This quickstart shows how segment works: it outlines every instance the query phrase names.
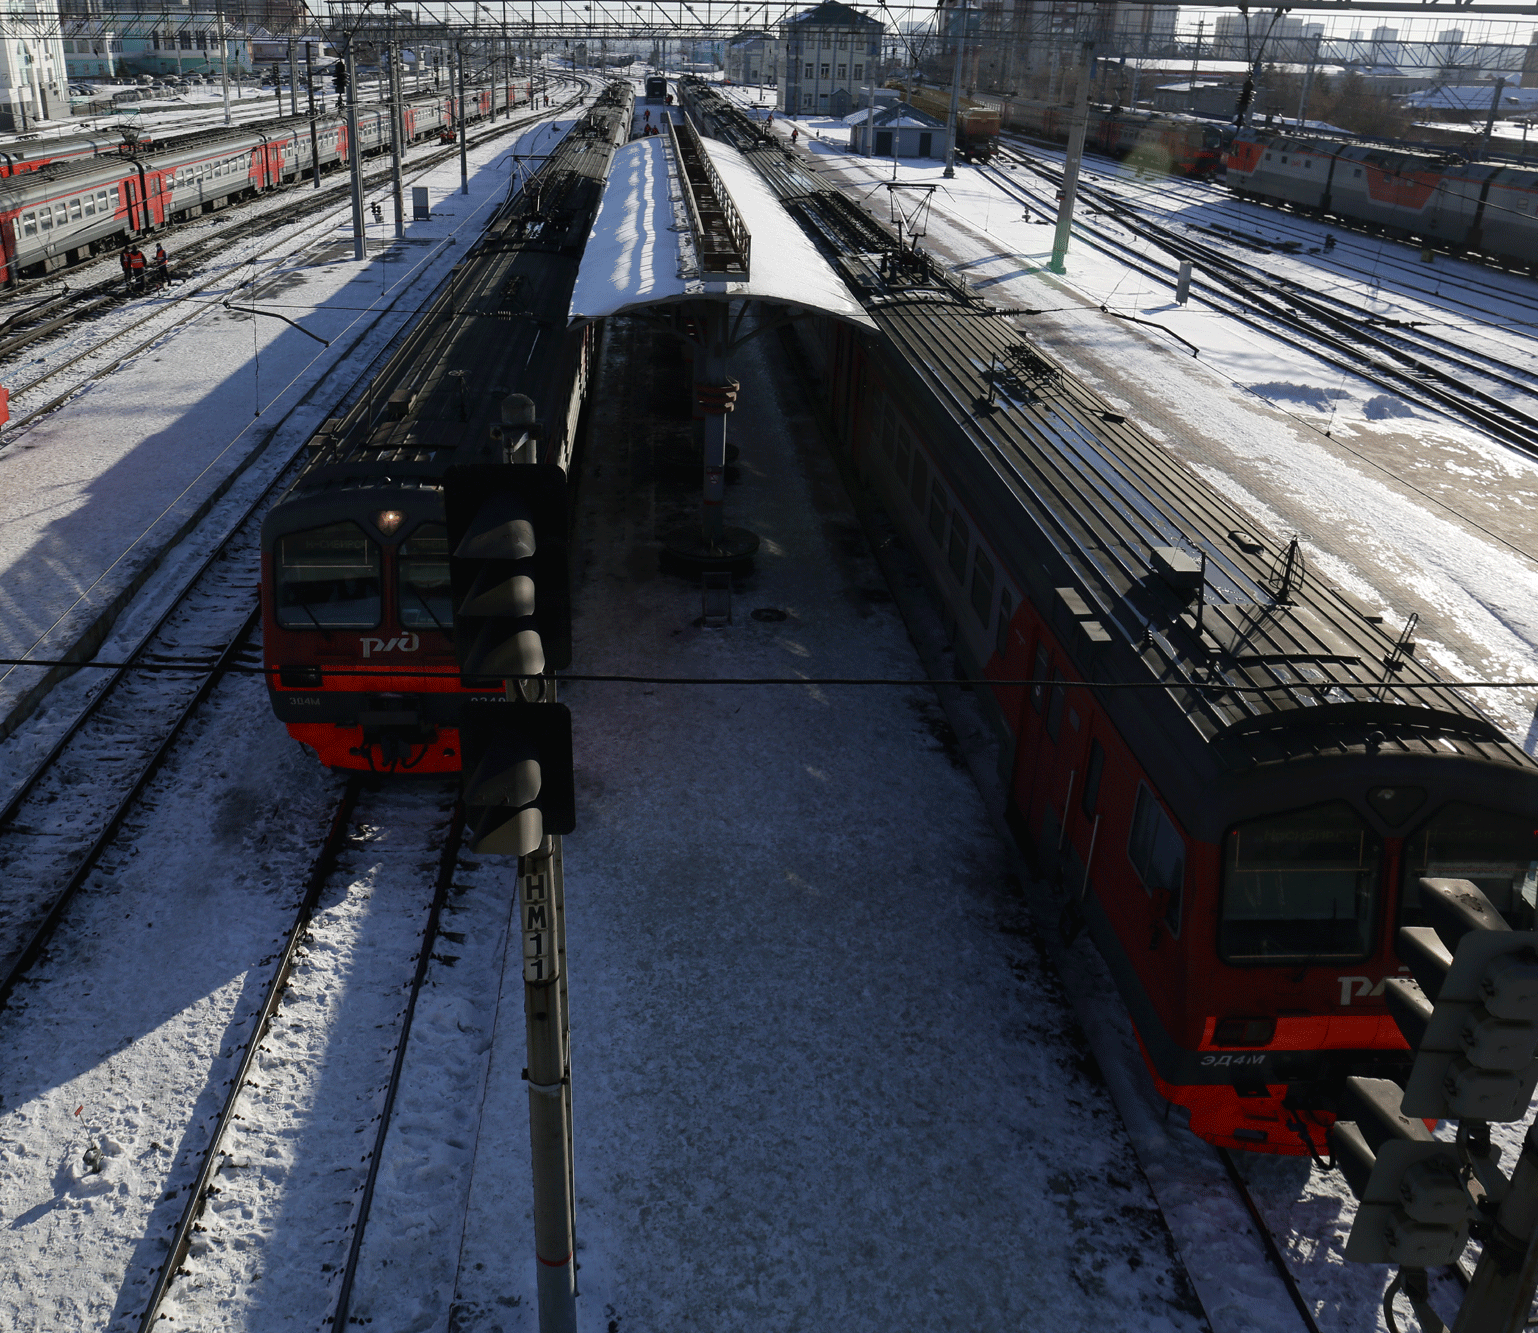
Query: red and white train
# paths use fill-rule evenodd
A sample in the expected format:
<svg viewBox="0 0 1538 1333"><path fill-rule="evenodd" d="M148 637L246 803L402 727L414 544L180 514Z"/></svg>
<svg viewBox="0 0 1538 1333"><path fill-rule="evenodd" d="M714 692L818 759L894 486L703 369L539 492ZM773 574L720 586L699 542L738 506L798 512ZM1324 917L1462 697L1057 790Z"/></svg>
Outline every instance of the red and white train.
<svg viewBox="0 0 1538 1333"><path fill-rule="evenodd" d="M1538 274L1538 166L1498 161L1471 162L1455 157L1348 140L1282 134L1254 128L1238 133L1227 152L1227 183L1240 197L1334 218L1397 238L1475 252Z"/></svg>
<svg viewBox="0 0 1538 1333"><path fill-rule="evenodd" d="M347 117L333 111L318 118L313 140L308 117L289 117L261 125L209 131L136 151L100 140L74 141L82 156L19 170L14 163L0 181L0 279L6 283L46 274L198 214L216 211L235 199L297 180L318 161L323 170L349 160ZM504 108L528 103L527 84L500 83L453 91L416 95L404 104L404 132L409 142L456 130L461 121L474 122ZM365 154L382 150L390 143L388 107L376 103L357 112L359 148ZM87 143L97 155L83 155Z"/></svg>

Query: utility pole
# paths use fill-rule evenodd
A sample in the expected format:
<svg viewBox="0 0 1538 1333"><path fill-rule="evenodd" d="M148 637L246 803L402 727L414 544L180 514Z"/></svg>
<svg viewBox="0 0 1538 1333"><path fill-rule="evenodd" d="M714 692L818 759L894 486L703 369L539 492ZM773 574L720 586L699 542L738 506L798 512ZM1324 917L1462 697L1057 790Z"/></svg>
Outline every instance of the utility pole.
<svg viewBox="0 0 1538 1333"><path fill-rule="evenodd" d="M954 44L955 48L949 107L946 130L945 164L943 174L946 179L953 178L955 174L954 166L956 142L958 131L959 104L963 49L962 42L966 26L966 11L959 2L951 11ZM961 31L955 31L954 17L958 13L962 16Z"/></svg>
<svg viewBox="0 0 1538 1333"><path fill-rule="evenodd" d="M1503 76L1497 79L1493 92L1490 108L1481 142L1480 152L1484 153L1488 152L1494 124L1498 113L1500 99L1507 81Z"/></svg>
<svg viewBox="0 0 1538 1333"><path fill-rule="evenodd" d="M1301 93L1297 117L1297 124L1300 129L1304 121L1312 83L1315 73L1316 65L1319 58L1322 37L1316 36L1314 40L1314 47L1306 71Z"/></svg>
<svg viewBox="0 0 1538 1333"><path fill-rule="evenodd" d="M397 239L404 238L404 200L402 170L404 147L403 110L400 97L399 51L395 44L391 43L387 48L392 145L392 190L394 199L395 233Z"/></svg>
<svg viewBox="0 0 1538 1333"><path fill-rule="evenodd" d="M321 174L318 150L318 136L314 84L314 75L312 53L312 45L306 37L305 46L305 55L308 101L308 108L312 155L312 165L313 187L318 190L321 186Z"/></svg>
<svg viewBox="0 0 1538 1333"><path fill-rule="evenodd" d="M297 83L295 61L295 43L291 34L287 41L288 57L288 65L290 88L290 116L297 116Z"/></svg>
<svg viewBox="0 0 1538 1333"><path fill-rule="evenodd" d="M536 853L521 858L519 880L520 912L523 938L528 1084L536 1253L539 1333L577 1333L570 1102L570 1070L566 1012L563 880L559 837L548 836Z"/></svg>
<svg viewBox="0 0 1538 1333"><path fill-rule="evenodd" d="M458 96L459 144L462 186L461 191L462 195L469 195L468 183L466 113L466 88L463 43L456 43Z"/></svg>
<svg viewBox="0 0 1538 1333"><path fill-rule="evenodd" d="M1082 43L1080 73L1070 130L1050 268L1055 273L1065 273L1064 259L1070 242L1072 220L1078 180L1087 130L1089 87L1089 76L1095 43L1086 40Z"/></svg>
<svg viewBox="0 0 1538 1333"><path fill-rule="evenodd" d="M345 41L343 56L347 82L347 99L346 110L351 183L351 195L354 232L354 260L360 262L365 259L365 243L361 154L358 138L357 91L353 38L349 33Z"/></svg>
<svg viewBox="0 0 1538 1333"><path fill-rule="evenodd" d="M228 46L226 34L224 10L222 0L216 12L217 20L217 37L220 47L221 78L224 126L228 127L232 124L230 106L228 70Z"/></svg>

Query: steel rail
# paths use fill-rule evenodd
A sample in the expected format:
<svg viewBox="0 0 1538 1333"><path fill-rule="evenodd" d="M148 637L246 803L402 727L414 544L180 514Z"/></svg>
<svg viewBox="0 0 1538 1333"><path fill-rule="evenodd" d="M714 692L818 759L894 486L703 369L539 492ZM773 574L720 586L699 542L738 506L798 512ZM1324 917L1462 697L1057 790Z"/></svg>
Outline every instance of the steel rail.
<svg viewBox="0 0 1538 1333"><path fill-rule="evenodd" d="M451 886L461 844L464 824L462 803L456 801L451 818L451 824L440 858L433 897L399 1034L362 1195L351 1223L352 1234L335 1305L328 1321L332 1329L339 1332L347 1326L358 1265L394 1105L401 1079L416 1006L432 957L432 947L437 938L441 917Z"/></svg>
<svg viewBox="0 0 1538 1333"><path fill-rule="evenodd" d="M1231 1185L1243 1204L1250 1219L1257 1232L1269 1260L1281 1278L1293 1304L1310 1333L1320 1333L1319 1325L1304 1299L1298 1284L1272 1234L1264 1221L1254 1200L1228 1149L1216 1146L1215 1152L1224 1168Z"/></svg>
<svg viewBox="0 0 1538 1333"><path fill-rule="evenodd" d="M1385 365L1379 356L1411 361L1411 356L1388 345L1383 338L1359 327L1323 329L1285 307L1312 304L1299 293L1255 292L1253 280L1232 274L1227 285L1216 271L1232 265L1227 258L1184 238L1155 234L1154 225L1120 216L1117 220L1145 239L1201 265L1209 280L1201 284L1209 299L1232 316L1383 389L1410 398L1449 417L1462 420L1528 452L1538 453L1538 419L1429 365L1414 362L1410 370ZM1152 278L1169 281L1170 266L1137 252L1081 223L1076 230L1087 243ZM1045 205L997 168L983 167L1011 196L1041 208ZM1347 322L1325 311L1312 310L1312 320L1329 326L1344 326ZM1020 160L1050 183L1050 173L1027 159ZM1416 377L1414 369L1442 383ZM1291 332L1278 334L1277 325Z"/></svg>
<svg viewBox="0 0 1538 1333"><path fill-rule="evenodd" d="M241 650L259 622L260 607L253 609L186 703L108 819L32 931L30 937L0 978L0 1012L7 1008L15 988L41 952L74 897L93 872L103 853L111 844L128 815L171 752L173 743L225 674L226 669Z"/></svg>
<svg viewBox="0 0 1538 1333"><path fill-rule="evenodd" d="M167 324L99 370L5 427L6 438L12 438L25 426L53 411L89 384L110 375L126 361L146 350L171 332L194 320L221 303L219 297L212 297L202 305ZM213 274L191 291L183 293L55 366L31 382L14 390L13 397L26 393L82 361L98 354L104 347L145 324L164 315L168 307L201 295L227 275ZM515 122L502 122L493 130L477 138L478 144L525 126L541 117L525 117ZM283 236L272 241L241 262L243 266L263 257L272 250L295 241L295 236ZM313 211L303 208L304 200L297 200L288 210L280 209L252 221L269 222L276 213L290 211L298 218L305 218ZM446 149L434 153L430 160L422 163L418 177L452 153ZM231 243L226 236L212 238L220 245L226 246ZM321 226L328 218L309 221L309 227ZM569 109L570 101L562 109Z"/></svg>
<svg viewBox="0 0 1538 1333"><path fill-rule="evenodd" d="M294 963L295 953L305 934L322 891L333 872L363 786L361 775L354 775L347 781L325 838L310 871L298 909L244 1045L244 1049L221 1108L214 1114L217 1124L203 1153L204 1157L139 1321L139 1333L150 1333L158 1320L160 1307L189 1250L196 1225L213 1190L212 1179L219 1166L220 1148L235 1105L246 1085L259 1047L285 990Z"/></svg>
<svg viewBox="0 0 1538 1333"><path fill-rule="evenodd" d="M169 753L171 744L232 665L259 619L259 607L253 607L238 632L222 648L192 697L188 700L88 850L86 856L53 899L0 980L0 1011L4 1011L17 984L44 948L76 893L81 888L131 809ZM14 820L29 796L82 730L152 648L152 644L245 527L287 488L294 468L304 459L306 443L301 442L268 484L187 579L152 626L50 748L0 811L0 836ZM396 354L399 334L376 353L340 394L340 403L353 397L382 361ZM404 290L375 316L361 338L398 305ZM440 283L417 308L419 314L435 302L444 284ZM304 399L290 407L272 428L275 433L303 403Z"/></svg>

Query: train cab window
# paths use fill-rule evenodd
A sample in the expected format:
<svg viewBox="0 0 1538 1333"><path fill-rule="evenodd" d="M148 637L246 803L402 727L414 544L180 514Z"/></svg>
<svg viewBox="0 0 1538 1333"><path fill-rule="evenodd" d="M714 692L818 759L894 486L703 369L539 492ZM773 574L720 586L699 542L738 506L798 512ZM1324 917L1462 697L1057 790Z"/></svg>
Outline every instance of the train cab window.
<svg viewBox="0 0 1538 1333"><path fill-rule="evenodd" d="M1372 954L1382 842L1347 802L1336 801L1236 825L1225 834L1218 953L1227 962L1261 964L1312 960L1344 961L1364 958Z"/></svg>
<svg viewBox="0 0 1538 1333"><path fill-rule="evenodd" d="M278 544L276 606L279 625L289 629L373 628L381 618L380 550L355 523L344 522L282 537Z"/></svg>
<svg viewBox="0 0 1538 1333"><path fill-rule="evenodd" d="M937 545L944 543L947 512L947 499L944 489L936 480L931 486L928 513L928 528Z"/></svg>
<svg viewBox="0 0 1538 1333"><path fill-rule="evenodd" d="M1128 855L1146 891L1152 896L1167 895L1162 915L1172 934L1178 935L1181 917L1185 863L1185 842L1148 787L1140 783L1128 846Z"/></svg>
<svg viewBox="0 0 1538 1333"><path fill-rule="evenodd" d="M1445 806L1406 841L1403 862L1400 925L1426 925L1418 903L1418 882L1422 877L1472 880L1515 930L1535 929L1535 909L1538 905L1538 834L1533 819L1455 802Z"/></svg>
<svg viewBox="0 0 1538 1333"><path fill-rule="evenodd" d="M444 524L422 524L398 547L397 570L400 625L413 629L434 628L447 631L452 626L452 602L450 588L447 531Z"/></svg>
<svg viewBox="0 0 1538 1333"><path fill-rule="evenodd" d="M1001 658L1008 657L1010 644L1009 638L1013 609L1013 602L1010 590L1001 589L995 635L995 648Z"/></svg>
<svg viewBox="0 0 1538 1333"><path fill-rule="evenodd" d="M994 581L994 569L979 545L974 557L971 581L970 601L979 621L986 630L989 614L992 607L992 596Z"/></svg>
<svg viewBox="0 0 1538 1333"><path fill-rule="evenodd" d="M950 532L948 550L948 562L952 572L959 584L965 585L966 575L966 559L970 544L970 530L965 522L958 513L951 515Z"/></svg>

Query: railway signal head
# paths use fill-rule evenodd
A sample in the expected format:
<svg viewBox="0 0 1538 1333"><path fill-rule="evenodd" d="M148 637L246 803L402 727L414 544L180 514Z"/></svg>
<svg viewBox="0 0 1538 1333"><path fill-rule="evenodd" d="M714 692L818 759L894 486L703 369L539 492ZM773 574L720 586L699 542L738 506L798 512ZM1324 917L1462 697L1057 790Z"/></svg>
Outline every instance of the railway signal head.
<svg viewBox="0 0 1538 1333"><path fill-rule="evenodd" d="M1334 1160L1361 1202L1344 1253L1349 1261L1424 1267L1455 1263L1466 1247L1476 1206L1464 1183L1457 1145L1435 1140L1422 1121L1399 1110L1403 1090L1391 1080L1348 1078L1344 1112L1353 1118L1336 1120L1328 1135Z"/></svg>
<svg viewBox="0 0 1538 1333"><path fill-rule="evenodd" d="M335 64L332 71L335 91L340 94L344 94L347 90L348 84L347 66L345 60L338 60Z"/></svg>
<svg viewBox="0 0 1538 1333"><path fill-rule="evenodd" d="M557 703L525 703L493 698L465 700L460 717L460 745L462 760L462 793L472 850L486 854L529 855L538 849L547 835L570 832L576 827L570 710Z"/></svg>
<svg viewBox="0 0 1538 1333"><path fill-rule="evenodd" d="M1513 931L1474 883L1464 880L1424 879L1419 882L1420 902L1433 927L1400 931L1399 951L1416 976L1414 981L1389 981L1384 990L1391 1011L1416 1053L1402 1104L1408 1116L1508 1122L1524 1118L1538 1082L1538 931Z"/></svg>
<svg viewBox="0 0 1538 1333"><path fill-rule="evenodd" d="M464 677L494 679L538 676L549 666L564 667L570 661L570 624L566 476L559 466L540 464L479 464L449 469L443 480L454 613L455 652Z"/></svg>

